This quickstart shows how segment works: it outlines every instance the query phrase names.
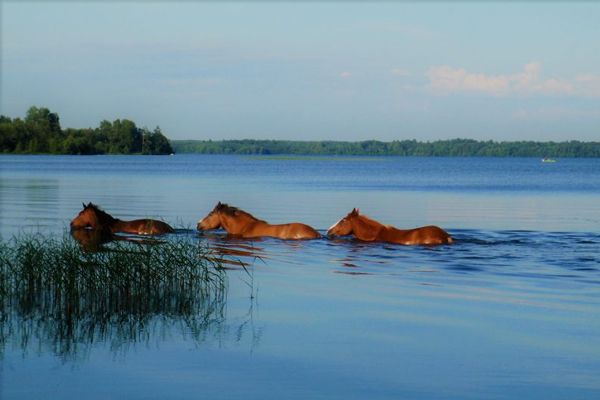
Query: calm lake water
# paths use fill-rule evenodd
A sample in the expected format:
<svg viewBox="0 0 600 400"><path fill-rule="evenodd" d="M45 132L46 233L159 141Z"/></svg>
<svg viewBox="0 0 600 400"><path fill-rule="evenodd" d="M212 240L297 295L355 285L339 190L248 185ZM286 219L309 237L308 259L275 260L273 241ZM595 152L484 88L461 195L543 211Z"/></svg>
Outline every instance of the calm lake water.
<svg viewBox="0 0 600 400"><path fill-rule="evenodd" d="M1 342L0 398L122 399L263 399L267 398L380 399L600 399L600 159L562 159L550 165L537 159L349 157L269 157L178 155L169 157L135 156L0 156L0 234L4 240L19 232L40 232L62 235L83 202L93 201L120 219L151 217L165 220L182 229L172 236L184 236L209 245L247 264L248 274L238 267L229 270L226 294L186 316L160 308L132 331L128 314L95 331L72 334L66 349L58 321L46 320L32 324L14 308L1 318L17 324ZM354 207L375 219L404 228L435 223L451 232L456 244L431 248L361 243L348 238L297 242L229 239L221 232L197 234L194 225L220 201L228 202L272 223L302 221L323 232Z"/></svg>

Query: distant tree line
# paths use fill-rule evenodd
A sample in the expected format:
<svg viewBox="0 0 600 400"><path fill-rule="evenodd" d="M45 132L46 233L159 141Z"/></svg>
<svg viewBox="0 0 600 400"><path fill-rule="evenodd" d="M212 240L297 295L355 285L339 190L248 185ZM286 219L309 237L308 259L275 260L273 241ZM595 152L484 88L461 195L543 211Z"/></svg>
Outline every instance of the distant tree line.
<svg viewBox="0 0 600 400"><path fill-rule="evenodd" d="M385 142L373 140L356 142L334 141L297 141L275 140L223 140L219 141L205 140L175 140L171 142L177 153L234 154L255 154L259 155L280 154L327 155L371 155L406 156L482 156L505 157L600 157L600 142L586 142L576 141L554 142L516 141L509 142L481 141L466 139L458 139L424 142L413 140L408 140Z"/></svg>
<svg viewBox="0 0 600 400"><path fill-rule="evenodd" d="M134 122L127 119L118 119L112 122L105 120L96 128L72 129L74 128L61 129L58 114L51 112L46 108L30 107L24 119L0 116L0 153L38 154L43 153L60 154L169 154L173 152L170 142L162 133L158 126L152 132L146 128L138 128Z"/></svg>

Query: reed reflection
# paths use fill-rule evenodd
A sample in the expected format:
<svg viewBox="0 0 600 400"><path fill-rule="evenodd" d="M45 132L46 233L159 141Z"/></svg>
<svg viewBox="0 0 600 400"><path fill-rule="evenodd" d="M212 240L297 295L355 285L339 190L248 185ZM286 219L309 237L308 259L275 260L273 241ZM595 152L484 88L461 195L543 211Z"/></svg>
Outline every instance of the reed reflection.
<svg viewBox="0 0 600 400"><path fill-rule="evenodd" d="M207 247L201 243L184 238L171 240L155 245L125 241L87 232L79 232L72 241L68 236L58 239L36 236L23 236L0 242L0 318L0 353L9 345L24 352L51 352L65 361L83 358L95 347L105 342L113 352L123 352L139 343L169 341L175 333L200 344L210 338L222 339L233 328L227 324L226 315L227 279L222 266ZM249 323L244 319L234 330L241 333Z"/></svg>

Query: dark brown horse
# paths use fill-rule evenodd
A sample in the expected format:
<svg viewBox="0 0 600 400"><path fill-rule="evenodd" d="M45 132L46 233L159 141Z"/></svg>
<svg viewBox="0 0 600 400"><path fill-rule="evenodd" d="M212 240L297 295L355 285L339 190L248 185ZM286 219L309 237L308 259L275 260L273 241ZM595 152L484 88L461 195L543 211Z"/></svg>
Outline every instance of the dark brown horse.
<svg viewBox="0 0 600 400"><path fill-rule="evenodd" d="M405 245L429 245L448 244L453 242L451 236L444 230L436 226L426 226L408 230L401 230L389 225L384 225L359 213L359 210L355 208L345 217L332 226L327 232L327 236L341 236L353 234L360 240L367 241L378 241L394 243Z"/></svg>
<svg viewBox="0 0 600 400"><path fill-rule="evenodd" d="M301 223L292 223L273 225L258 219L246 212L235 207L219 202L210 213L197 223L197 230L207 230L221 228L225 229L229 234L245 238L270 237L274 237L282 239L310 239L319 238L320 234L316 230L309 226Z"/></svg>
<svg viewBox="0 0 600 400"><path fill-rule="evenodd" d="M85 229L100 230L105 232L114 233L121 232L142 235L155 235L174 232L173 228L164 222L158 220L148 219L141 219L129 221L124 221L115 218L90 202L88 205L83 204L83 210L72 220L70 225L72 230L77 229Z"/></svg>

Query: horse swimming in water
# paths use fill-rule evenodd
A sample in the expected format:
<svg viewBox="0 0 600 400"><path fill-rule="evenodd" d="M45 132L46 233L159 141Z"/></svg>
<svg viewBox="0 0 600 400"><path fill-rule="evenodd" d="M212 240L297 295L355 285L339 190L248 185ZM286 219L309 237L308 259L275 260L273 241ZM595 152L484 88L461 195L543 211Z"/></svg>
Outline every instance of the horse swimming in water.
<svg viewBox="0 0 600 400"><path fill-rule="evenodd" d="M357 239L365 241L379 241L407 245L428 245L449 244L453 242L451 236L444 230L436 226L426 226L408 230L401 230L389 225L384 225L361 214L358 209L354 208L350 213L332 226L327 232L327 236L341 236L353 234Z"/></svg>
<svg viewBox="0 0 600 400"><path fill-rule="evenodd" d="M244 238L273 237L283 239L315 239L321 236L316 230L309 226L301 223L292 223L273 225L259 219L244 211L226 204L219 202L210 213L197 223L197 230L207 230L221 228L225 229L230 235L238 236Z"/></svg>
<svg viewBox="0 0 600 400"><path fill-rule="evenodd" d="M174 229L166 223L158 220L150 219L141 219L129 221L124 221L115 218L101 209L96 205L90 202L88 205L83 204L83 209L70 223L71 230L82 229L86 229L99 230L110 233L118 233L118 232L142 235L156 235L174 232Z"/></svg>

